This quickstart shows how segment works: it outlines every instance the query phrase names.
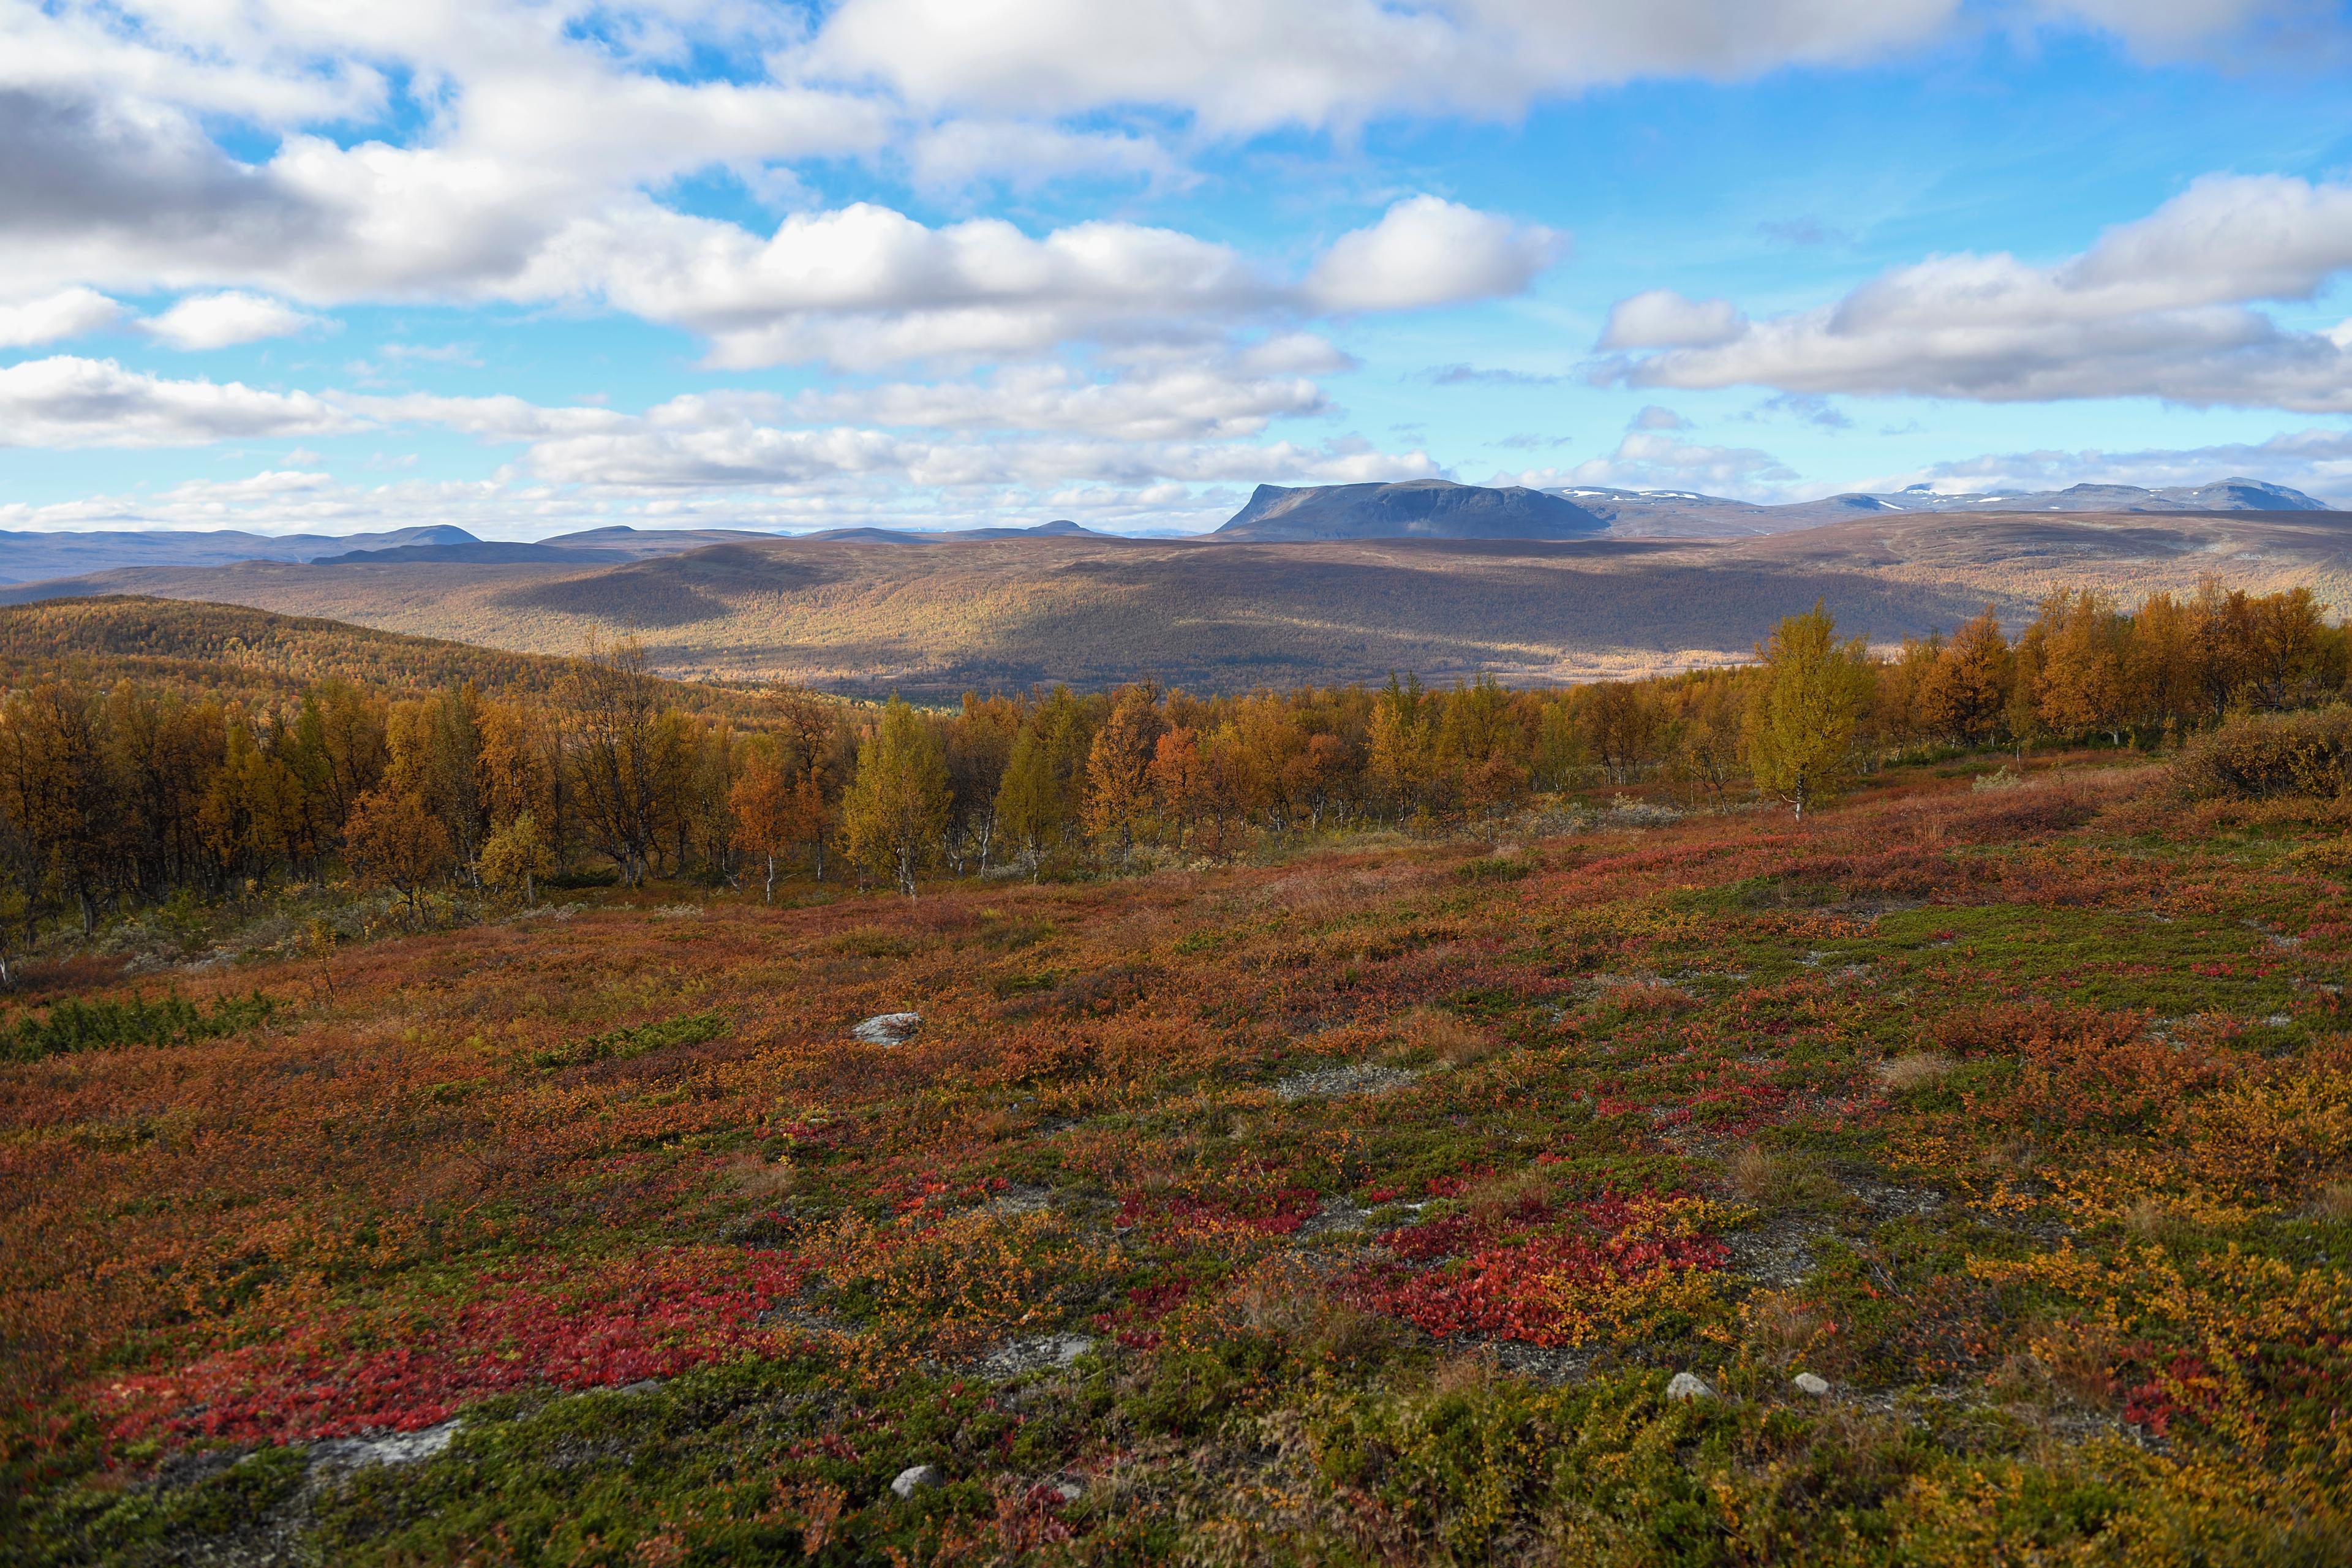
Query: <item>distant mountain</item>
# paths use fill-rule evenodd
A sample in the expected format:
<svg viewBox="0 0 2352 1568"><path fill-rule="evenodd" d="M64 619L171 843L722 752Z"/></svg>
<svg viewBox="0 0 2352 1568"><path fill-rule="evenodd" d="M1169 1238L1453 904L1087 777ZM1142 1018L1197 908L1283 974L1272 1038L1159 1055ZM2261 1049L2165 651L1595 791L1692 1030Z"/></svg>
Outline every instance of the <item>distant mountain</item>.
<svg viewBox="0 0 2352 1568"><path fill-rule="evenodd" d="M2203 486L2154 489L2130 486L2082 484L2062 491L1943 494L1921 486L1886 495L1852 492L1804 502L1769 506L1685 490L1639 491L1601 487L1562 487L1550 491L1604 520L1612 537L1735 537L1784 532L1880 514L1929 512L2064 512L2105 513L2330 510L2329 504L2289 488L2244 478L2231 478Z"/></svg>
<svg viewBox="0 0 2352 1568"><path fill-rule="evenodd" d="M1260 485L1249 502L1212 536L1220 539L1268 542L1408 538L1514 540L1562 540L1594 537L1605 531L1604 520L1559 495L1522 487L1489 488L1427 479L1411 481L1297 488Z"/></svg>
<svg viewBox="0 0 2352 1568"><path fill-rule="evenodd" d="M731 530L642 530L616 524L528 543L481 540L459 526L442 524L362 534L270 536L241 531L95 531L73 532L0 532L0 584L39 582L131 568L195 568L252 561L329 564L386 564L395 561L509 564L545 561L593 565L677 553L717 544L772 539L772 533Z"/></svg>
<svg viewBox="0 0 2352 1568"><path fill-rule="evenodd" d="M311 563L320 565L389 563L396 562L467 563L479 564L508 564L536 562L569 562L583 564L614 563L633 558L621 551L573 548L549 543L486 542L469 538L462 542L411 544L319 557Z"/></svg>
<svg viewBox="0 0 2352 1568"><path fill-rule="evenodd" d="M430 525L368 534L268 536L236 531L0 531L0 583L29 582L129 567L205 567L253 560L308 562L355 551L477 542L472 535L452 525Z"/></svg>

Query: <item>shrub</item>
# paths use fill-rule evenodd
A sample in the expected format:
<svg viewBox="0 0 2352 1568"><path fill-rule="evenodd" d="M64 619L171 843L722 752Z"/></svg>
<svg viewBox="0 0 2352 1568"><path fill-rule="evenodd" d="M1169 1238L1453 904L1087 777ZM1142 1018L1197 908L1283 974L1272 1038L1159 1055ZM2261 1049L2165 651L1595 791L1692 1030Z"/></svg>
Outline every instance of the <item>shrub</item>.
<svg viewBox="0 0 2352 1568"><path fill-rule="evenodd" d="M535 1053L534 1063L544 1069L574 1066L603 1060L633 1058L666 1047L702 1044L726 1034L729 1021L721 1013L706 1012L587 1037L561 1048Z"/></svg>
<svg viewBox="0 0 2352 1568"><path fill-rule="evenodd" d="M2173 766L2173 777L2181 794L2191 799L2263 799L2292 795L2331 800L2345 794L2347 755L2352 752L2352 707L2337 704L2322 710L2285 714L2252 715L2234 719L2187 748Z"/></svg>
<svg viewBox="0 0 2352 1568"><path fill-rule="evenodd" d="M0 1032L0 1058L29 1061L51 1055L129 1045L178 1044L226 1036L267 1024L279 1003L256 991L247 998L220 997L207 1009L175 996L152 1003L138 998L127 1003L106 1000L87 1004L70 1000L58 1003L41 1017L26 1013Z"/></svg>

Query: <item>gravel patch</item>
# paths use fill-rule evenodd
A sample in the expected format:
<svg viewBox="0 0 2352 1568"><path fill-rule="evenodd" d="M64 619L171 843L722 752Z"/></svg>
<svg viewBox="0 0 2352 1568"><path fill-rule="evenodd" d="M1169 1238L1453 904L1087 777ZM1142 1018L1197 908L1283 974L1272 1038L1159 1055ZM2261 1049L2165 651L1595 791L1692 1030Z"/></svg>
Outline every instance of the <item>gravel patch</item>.
<svg viewBox="0 0 2352 1568"><path fill-rule="evenodd" d="M1414 1082L1419 1075L1412 1071L1361 1064L1305 1071L1281 1079L1274 1087L1283 1100L1379 1094Z"/></svg>

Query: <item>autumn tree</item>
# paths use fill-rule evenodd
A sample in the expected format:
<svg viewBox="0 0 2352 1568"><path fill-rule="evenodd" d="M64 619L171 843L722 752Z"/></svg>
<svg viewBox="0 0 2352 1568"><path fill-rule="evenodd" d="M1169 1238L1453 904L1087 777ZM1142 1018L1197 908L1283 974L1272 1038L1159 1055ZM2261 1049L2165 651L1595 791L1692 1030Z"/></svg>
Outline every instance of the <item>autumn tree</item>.
<svg viewBox="0 0 2352 1568"><path fill-rule="evenodd" d="M1433 738L1426 712L1427 700L1418 677L1408 673L1402 679L1392 672L1387 684L1375 697L1369 730L1368 784L1402 817L1417 812L1426 804L1434 768Z"/></svg>
<svg viewBox="0 0 2352 1568"><path fill-rule="evenodd" d="M2003 727L2012 679L2012 654L1995 611L1990 606L1962 627L1943 647L1934 665L1925 672L1916 698L1922 721L1928 732L1968 744L1989 744Z"/></svg>
<svg viewBox="0 0 2352 1568"><path fill-rule="evenodd" d="M446 828L416 793L382 787L357 801L345 828L346 850L355 872L369 884L388 887L405 896L413 918L418 913L421 890L446 874L451 864L451 847Z"/></svg>
<svg viewBox="0 0 2352 1568"><path fill-rule="evenodd" d="M1196 731L1187 726L1164 731L1156 742L1150 778L1158 812L1164 821L1175 826L1177 845L1181 849L1193 823L1201 816L1206 803L1206 775Z"/></svg>
<svg viewBox="0 0 2352 1568"><path fill-rule="evenodd" d="M1131 687L1122 693L1108 720L1096 732L1090 747L1087 775L1085 822L1094 835L1117 837L1123 860L1131 856L1136 828L1151 806L1150 773L1161 725L1150 690Z"/></svg>
<svg viewBox="0 0 2352 1568"><path fill-rule="evenodd" d="M527 904L535 904L535 888L537 880L553 872L553 857L534 815L526 809L489 831L478 858L477 876L494 891L509 894L520 889Z"/></svg>
<svg viewBox="0 0 2352 1568"><path fill-rule="evenodd" d="M576 670L569 693L577 725L576 774L583 822L593 842L616 864L626 885L636 887L647 873L660 816L658 733L662 710L656 682L648 670L643 644L633 637L611 647L593 646Z"/></svg>
<svg viewBox="0 0 2352 1568"><path fill-rule="evenodd" d="M1837 642L1833 620L1819 600L1811 613L1783 618L1758 653L1765 668L1748 715L1748 745L1753 775L1760 791L1791 805L1800 821L1807 805L1830 796L1852 768L1851 742L1857 716L1867 695L1871 673L1863 639Z"/></svg>
<svg viewBox="0 0 2352 1568"><path fill-rule="evenodd" d="M765 860L764 900L772 905L777 858L799 843L793 781L788 778L771 749L752 752L745 760L729 796L738 843L749 852Z"/></svg>
<svg viewBox="0 0 2352 1568"><path fill-rule="evenodd" d="M878 873L892 876L900 890L911 899L917 894L916 874L938 855L950 805L945 760L936 736L911 706L894 697L860 749L856 773L844 797L842 811L845 843L851 858Z"/></svg>

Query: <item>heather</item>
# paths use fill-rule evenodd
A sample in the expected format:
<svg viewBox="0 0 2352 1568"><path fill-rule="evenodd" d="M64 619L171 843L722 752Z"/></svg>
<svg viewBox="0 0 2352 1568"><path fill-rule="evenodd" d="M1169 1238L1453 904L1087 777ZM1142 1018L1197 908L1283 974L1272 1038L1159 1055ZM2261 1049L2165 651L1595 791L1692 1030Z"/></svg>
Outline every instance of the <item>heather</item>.
<svg viewBox="0 0 2352 1568"><path fill-rule="evenodd" d="M1262 844L1231 862L1068 881L927 879L918 899L793 881L779 898L666 884L181 977L178 995L205 1018L257 994L282 1003L229 1033L111 1044L10 1065L5 1081L11 1553L25 1561L815 1561L2328 1562L2344 1538L2346 1334L2352 1327L2352 1048L2338 995L2352 907L2330 856L2347 825L2335 798L2197 799L2169 766L2080 751L1891 767L1815 811L1531 808L1493 839L1380 831ZM446 1447L374 1463L337 1444L448 1431ZM904 1008L924 1021L902 1046L852 1039L859 1018ZM888 1482L919 1464L940 1479L901 1500ZM1667 1399L1676 1372L1703 1377L1712 1397Z"/></svg>

